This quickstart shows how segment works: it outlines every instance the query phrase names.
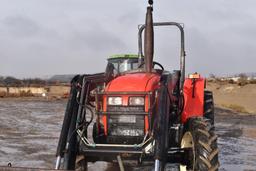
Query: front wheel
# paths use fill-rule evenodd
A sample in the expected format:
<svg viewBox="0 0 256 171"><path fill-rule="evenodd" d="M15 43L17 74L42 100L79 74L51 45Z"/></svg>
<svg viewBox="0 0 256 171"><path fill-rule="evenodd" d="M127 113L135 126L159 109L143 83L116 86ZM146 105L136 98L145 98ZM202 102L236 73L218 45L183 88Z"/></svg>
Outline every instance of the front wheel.
<svg viewBox="0 0 256 171"><path fill-rule="evenodd" d="M217 137L214 132L211 128L212 125L209 122L209 121L203 118L190 118L185 125L184 130L184 132L180 146L183 148L189 149L184 160L185 165L181 165L180 167L180 171L192 170L193 171L217 171L219 167L218 156L219 151L217 145Z"/></svg>
<svg viewBox="0 0 256 171"><path fill-rule="evenodd" d="M84 155L78 155L76 158L75 171L87 171L88 167L88 164L86 160L85 159Z"/></svg>
<svg viewBox="0 0 256 171"><path fill-rule="evenodd" d="M67 157L69 156L65 156L64 159L64 169L67 170L82 171L87 171L88 167L88 162L86 160L84 155L77 155L73 158L75 161L73 166L72 164L72 168L68 162Z"/></svg>

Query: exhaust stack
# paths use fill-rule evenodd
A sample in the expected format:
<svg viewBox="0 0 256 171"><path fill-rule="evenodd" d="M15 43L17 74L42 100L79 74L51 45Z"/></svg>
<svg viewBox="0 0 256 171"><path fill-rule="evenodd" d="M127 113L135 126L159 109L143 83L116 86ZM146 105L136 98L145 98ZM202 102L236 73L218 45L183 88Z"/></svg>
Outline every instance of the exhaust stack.
<svg viewBox="0 0 256 171"><path fill-rule="evenodd" d="M144 41L144 52L145 56L144 59L145 67L145 71L149 73L152 72L153 63L154 45L154 37L153 22L153 18L152 13L153 9L152 5L151 5L147 7L146 20L145 26Z"/></svg>

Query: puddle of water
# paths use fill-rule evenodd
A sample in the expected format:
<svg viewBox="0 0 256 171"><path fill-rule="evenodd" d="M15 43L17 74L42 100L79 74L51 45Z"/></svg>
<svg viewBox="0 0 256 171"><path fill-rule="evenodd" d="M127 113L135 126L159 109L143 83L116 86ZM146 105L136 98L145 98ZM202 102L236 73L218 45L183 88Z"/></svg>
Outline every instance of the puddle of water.
<svg viewBox="0 0 256 171"><path fill-rule="evenodd" d="M16 100L12 101L8 100L7 101L3 100L4 101L0 101L0 120L5 122L1 122L0 125L1 130L0 133L0 165L5 166L10 162L11 162L13 166L32 167L53 168L55 159L55 154L63 116L66 102L62 101L49 102Z"/></svg>
<svg viewBox="0 0 256 171"><path fill-rule="evenodd" d="M256 139L254 135L256 131L256 120L252 121L250 116L244 116L234 115L230 114L223 118L217 118L216 131L219 137L218 141L218 145L220 149L220 154L219 159L220 157L221 166L220 170L227 171L231 170L234 171L252 170L256 170ZM233 119L226 119L231 118Z"/></svg>

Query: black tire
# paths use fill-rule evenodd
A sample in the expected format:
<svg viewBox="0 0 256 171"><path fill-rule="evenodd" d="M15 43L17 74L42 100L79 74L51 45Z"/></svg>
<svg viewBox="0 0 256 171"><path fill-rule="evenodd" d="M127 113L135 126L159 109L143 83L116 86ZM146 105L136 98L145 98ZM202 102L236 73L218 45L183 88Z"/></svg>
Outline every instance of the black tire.
<svg viewBox="0 0 256 171"><path fill-rule="evenodd" d="M76 160L75 171L87 171L88 169L88 163L85 159L85 156L81 155L78 155L76 158Z"/></svg>
<svg viewBox="0 0 256 171"><path fill-rule="evenodd" d="M71 156L70 153L66 153L68 154L65 154L64 159L64 169L67 170L83 171L87 171L88 166L88 162L86 160L84 155L80 155L78 154L75 156ZM74 161L74 164L71 165L70 162L70 160ZM71 168L73 169L70 169Z"/></svg>
<svg viewBox="0 0 256 171"><path fill-rule="evenodd" d="M182 149L183 148L190 148L190 144L192 148L193 149L186 156L184 160L186 164L186 170L201 171L217 171L219 167L218 155L219 151L217 145L217 137L214 133L211 128L212 125L210 124L208 120L200 117L196 118L193 118L189 119L185 125L184 130L185 130L183 136L181 144ZM189 139L191 138L192 140Z"/></svg>
<svg viewBox="0 0 256 171"><path fill-rule="evenodd" d="M211 124L214 125L214 104L213 93L210 91L205 90L204 93L204 117L208 119L209 119Z"/></svg>

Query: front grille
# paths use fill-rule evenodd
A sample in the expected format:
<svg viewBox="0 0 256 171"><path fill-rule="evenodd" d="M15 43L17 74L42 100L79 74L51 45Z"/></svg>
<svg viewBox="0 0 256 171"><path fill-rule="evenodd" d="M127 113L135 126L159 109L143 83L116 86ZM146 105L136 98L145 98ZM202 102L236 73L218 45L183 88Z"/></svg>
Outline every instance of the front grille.
<svg viewBox="0 0 256 171"><path fill-rule="evenodd" d="M143 139L144 135L144 119L145 115L139 115L135 113L138 112L144 112L144 106L108 106L107 111L110 113L107 115L108 123L108 131L109 141L113 142L126 143L131 142L136 143L140 143L141 141L141 136ZM111 112L120 112L120 113L124 112L127 114L112 114L111 116ZM135 141L129 141L133 139ZM126 113L129 112L128 114Z"/></svg>
<svg viewBox="0 0 256 171"><path fill-rule="evenodd" d="M108 118L108 125L109 135L124 136L143 136L144 134L144 116L138 115L110 115Z"/></svg>

